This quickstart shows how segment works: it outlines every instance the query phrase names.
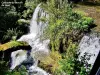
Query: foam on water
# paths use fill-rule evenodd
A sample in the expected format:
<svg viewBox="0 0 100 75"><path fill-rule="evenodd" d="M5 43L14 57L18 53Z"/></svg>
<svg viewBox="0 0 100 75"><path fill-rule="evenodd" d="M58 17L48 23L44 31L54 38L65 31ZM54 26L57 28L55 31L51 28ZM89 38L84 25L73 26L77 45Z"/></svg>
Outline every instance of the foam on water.
<svg viewBox="0 0 100 75"><path fill-rule="evenodd" d="M100 50L100 38L97 34L93 33L87 35L86 36L85 34L81 41L79 45L79 49L80 55L79 57L84 56L86 52L89 56L90 55L89 59L91 60L87 60L88 64L89 64L93 65L97 57Z"/></svg>
<svg viewBox="0 0 100 75"><path fill-rule="evenodd" d="M27 35L23 35L20 39L17 40L20 41L26 41L32 48L31 52L30 53L31 58L32 56L32 60L35 62L29 61L33 63L34 64L30 64L32 65L28 67L29 74L31 75L30 72L33 73L35 72L33 71L38 71L36 72L37 74L35 75L48 75L48 73L47 73L42 69L36 66L38 66L38 60L44 59L45 57L49 55L49 50L48 45L50 40L46 40L42 41L41 42L40 37L43 33L44 28L46 27L48 23L47 22L37 21L39 19L43 17L46 17L47 19L48 16L43 10L40 6L42 4L39 4L36 8L33 14L30 24L30 30L28 34ZM26 57L28 56L26 51L25 53L24 50L18 50L14 52L13 51L11 55L12 61L10 69L12 69L12 70L17 66L22 64L26 62L24 61L27 61L29 58ZM28 61L27 65L29 63ZM40 17L39 15L40 13Z"/></svg>

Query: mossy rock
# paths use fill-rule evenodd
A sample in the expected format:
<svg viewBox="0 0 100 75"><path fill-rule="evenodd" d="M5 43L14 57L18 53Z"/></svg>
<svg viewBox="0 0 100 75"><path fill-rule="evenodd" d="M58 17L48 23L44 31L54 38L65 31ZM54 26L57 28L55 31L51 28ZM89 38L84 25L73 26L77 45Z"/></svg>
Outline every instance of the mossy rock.
<svg viewBox="0 0 100 75"><path fill-rule="evenodd" d="M1 44L0 47L0 51L5 51L9 49L15 47L24 46L28 46L30 45L26 42L20 41L11 41L4 44Z"/></svg>

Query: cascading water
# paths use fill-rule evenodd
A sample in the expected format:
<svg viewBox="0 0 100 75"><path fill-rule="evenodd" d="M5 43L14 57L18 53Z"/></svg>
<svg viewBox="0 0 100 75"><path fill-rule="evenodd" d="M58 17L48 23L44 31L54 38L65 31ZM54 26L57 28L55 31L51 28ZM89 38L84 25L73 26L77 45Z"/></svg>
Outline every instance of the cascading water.
<svg viewBox="0 0 100 75"><path fill-rule="evenodd" d="M29 60L30 56L31 58L31 60L34 60L29 62L31 63L32 62L33 64L32 63L30 67L30 65L29 63L28 65L29 61L26 66L28 66L29 75L32 75L32 73L38 73L35 75L48 75L48 73L41 69L42 68L37 67L38 63L38 60L42 60L43 59L47 56L49 55L49 51L48 46L49 40L40 41L42 40L40 40L40 36L41 36L45 27L46 25L47 27L47 22L45 23L41 21L37 21L39 18L44 17L48 18L48 16L40 7L41 4L39 4L36 8L33 14L33 15L30 25L30 30L28 34L27 35L23 35L20 39L17 40L20 41L26 41L32 48L31 52L26 52L23 50L18 50L14 52L13 51L11 55L12 61L10 70L11 68L12 70L17 66L22 64L26 62L25 61ZM39 15L40 12L40 17Z"/></svg>
<svg viewBox="0 0 100 75"><path fill-rule="evenodd" d="M12 52L11 56L12 60L11 67L10 69L14 69L17 66L23 64L27 64L26 66L28 67L29 75L33 75L31 74L38 75L47 75L49 74L42 69L38 67L38 60L42 60L43 59L47 56L49 55L49 51L48 46L49 40L46 40L42 41L41 42L40 37L43 33L44 28L47 26L48 22L45 22L45 23L41 21L38 21L38 19L44 17L44 15L47 19L48 18L48 14L45 13L40 7L41 4L39 4L36 8L33 14L33 15L30 25L30 30L28 34L27 35L23 35L20 39L17 40L20 41L26 41L32 48L32 50L27 52L27 51L22 50L18 50L14 52ZM79 53L80 51L79 59L82 55L83 57L85 53L87 53L91 55L90 60L88 60L88 63L93 65L98 54L100 50L100 37L95 36L97 35L92 34L90 35L85 35L82 39L79 45ZM34 74L35 73L37 74Z"/></svg>
<svg viewBox="0 0 100 75"><path fill-rule="evenodd" d="M89 54L85 56L87 57L84 57L88 59L89 57L89 60L85 60L89 63L87 64L91 64L92 67L99 53L100 49L100 37L97 35L99 34L93 33L90 34L84 35L84 36L81 41L79 45L79 50L80 54L79 57L80 59L82 55L83 56L86 54Z"/></svg>
<svg viewBox="0 0 100 75"><path fill-rule="evenodd" d="M35 10L35 13L34 11L33 15L30 25L30 33L38 34L38 22L37 22L39 10L40 10L40 5L42 4L39 4Z"/></svg>

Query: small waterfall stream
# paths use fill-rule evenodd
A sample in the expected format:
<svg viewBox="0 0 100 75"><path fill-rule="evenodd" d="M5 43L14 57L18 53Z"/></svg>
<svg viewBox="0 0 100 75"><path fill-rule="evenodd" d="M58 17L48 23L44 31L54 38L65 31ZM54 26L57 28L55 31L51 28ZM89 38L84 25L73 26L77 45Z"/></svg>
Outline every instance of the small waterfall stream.
<svg viewBox="0 0 100 75"><path fill-rule="evenodd" d="M84 35L79 45L79 52L80 52L79 59L82 56L86 55L86 57L85 58L87 59L86 61L88 62L88 64L91 64L93 66L94 63L95 63L95 61L99 53L100 50L100 36L97 33L90 33L90 34ZM87 55L86 54L87 54ZM88 60L89 59L89 60Z"/></svg>
<svg viewBox="0 0 100 75"><path fill-rule="evenodd" d="M38 21L38 19L44 16L47 18L48 18L48 14L44 12L40 6L42 4L39 4L36 8L33 14L32 19L30 25L30 30L28 34L27 35L23 35L20 39L17 40L20 41L25 41L33 48L27 52L28 51L22 50L18 50L14 52L12 52L11 56L12 60L11 67L9 68L13 70L15 67L24 63L24 64L28 64L26 65L25 65L28 69L29 75L50 75L47 72L42 69L38 67L38 60L46 59L44 58L49 55L49 50L48 45L50 40L49 39L41 41L40 38L40 37L43 33L44 28L48 25L48 22L45 23L41 21ZM79 57L84 56L85 53L87 53L91 55L90 58L90 60L88 60L88 63L93 65L100 50L100 37L99 37L94 34L90 34L92 35L85 35L82 39L79 45L79 49L80 55ZM40 12L40 17L39 15Z"/></svg>
<svg viewBox="0 0 100 75"><path fill-rule="evenodd" d="M22 50L18 50L14 52L11 53L11 56L12 60L10 69L12 69L12 70L17 66L22 64L26 64L25 66L27 67L29 74L30 75L34 75L32 74L37 75L50 75L42 69L38 67L38 60L42 60L43 59L47 56L49 55L49 50L48 45L50 40L46 39L48 40L41 41L40 39L40 35L41 36L45 27L45 25L46 27L48 23L47 22L45 23L41 21L37 21L38 19L42 17L46 17L47 18L48 16L42 9L40 6L42 4L39 4L36 8L33 14L30 25L30 30L28 34L27 35L23 35L20 39L17 40L20 41L25 41L33 48L27 52L28 51ZM39 15L40 12L40 17Z"/></svg>

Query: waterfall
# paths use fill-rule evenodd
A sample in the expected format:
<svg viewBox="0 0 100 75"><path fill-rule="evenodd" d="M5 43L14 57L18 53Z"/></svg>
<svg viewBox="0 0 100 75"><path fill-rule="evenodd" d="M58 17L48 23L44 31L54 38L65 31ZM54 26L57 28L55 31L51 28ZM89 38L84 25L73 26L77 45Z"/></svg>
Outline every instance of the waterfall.
<svg viewBox="0 0 100 75"><path fill-rule="evenodd" d="M99 34L93 33L85 35L84 35L79 45L79 50L80 54L79 57L80 59L82 55L84 57L85 54L86 56L85 58L88 58L85 60L89 63L87 64L91 64L93 67L93 63L94 64L97 57L99 53L100 49L100 37L97 35ZM86 54L87 54L88 55L86 55ZM88 59L89 59L89 60L88 61Z"/></svg>
<svg viewBox="0 0 100 75"><path fill-rule="evenodd" d="M17 66L23 64L27 67L29 75L49 75L48 73L39 67L38 66L38 60L44 60L46 56L47 57L49 54L49 50L48 45L50 40L49 39L41 41L40 38L40 37L43 33L43 31L48 24L47 20L46 22L43 22L39 20L39 19L43 17L49 18L47 17L49 17L47 13L40 7L41 5L40 3L36 8L33 14L30 24L30 30L28 34L24 35L19 39L17 40L20 41L26 41L32 48L32 49L27 51L23 50L18 50L11 53L11 56L12 60L10 69L12 69L12 70ZM90 55L90 60L87 60L88 63L92 65L93 65L100 50L100 37L99 37L94 34L89 34L91 35L85 35L82 39L79 45L79 53L80 51L79 59L82 58L80 57L85 55L85 53L86 53ZM35 73L37 74L34 74Z"/></svg>
<svg viewBox="0 0 100 75"><path fill-rule="evenodd" d="M41 8L40 7L41 4L39 4L35 10L33 14L32 19L30 25L30 33L38 34L38 21L37 23L38 17L38 13Z"/></svg>
<svg viewBox="0 0 100 75"><path fill-rule="evenodd" d="M12 62L11 65L10 69L12 69L12 71L15 67L24 63L26 64L27 59L28 60L31 62L28 62L26 66L28 66L29 75L31 75L33 73L38 73L35 75L47 75L49 74L42 69L38 67L38 60L46 59L44 58L49 55L49 50L48 45L50 40L46 39L48 40L44 40L42 41L41 42L40 37L43 33L44 28L47 26L48 22L44 22L40 21L37 20L43 17L44 17L48 18L48 14L46 13L45 12L40 6L42 4L39 4L36 8L33 14L30 24L30 30L28 34L24 35L19 39L17 40L20 41L26 41L32 48L30 52L26 52L23 50L18 50L14 52L11 53ZM29 63L31 63L32 62L31 66ZM31 61L32 60L34 61Z"/></svg>

